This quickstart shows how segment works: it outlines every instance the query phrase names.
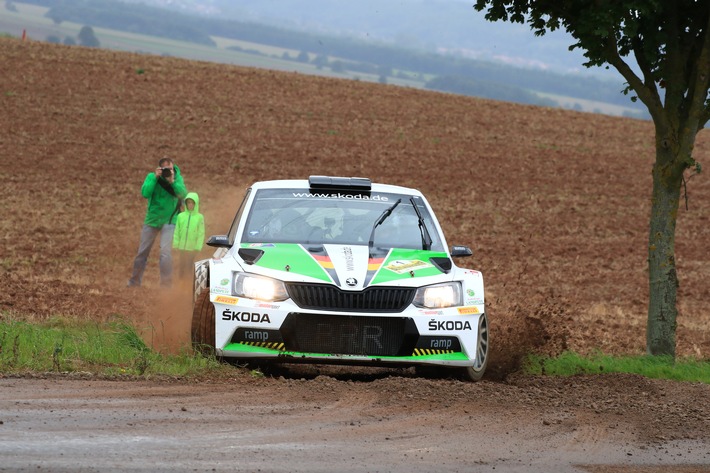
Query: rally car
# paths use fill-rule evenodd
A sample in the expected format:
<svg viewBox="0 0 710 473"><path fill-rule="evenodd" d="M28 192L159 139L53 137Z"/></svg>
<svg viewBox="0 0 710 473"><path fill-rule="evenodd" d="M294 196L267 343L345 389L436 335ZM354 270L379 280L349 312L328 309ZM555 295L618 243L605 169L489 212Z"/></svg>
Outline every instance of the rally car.
<svg viewBox="0 0 710 473"><path fill-rule="evenodd" d="M195 263L192 343L199 350L232 362L264 362L371 365L376 366L416 366L455 371L472 381L481 379L488 363L489 333L485 310L483 277L479 271L457 267L452 258L472 255L468 246L448 246L439 223L423 193L411 188L374 183L369 178L312 176L307 180L274 180L254 183L248 190L227 235L210 236L206 244L218 248L213 258Z"/></svg>

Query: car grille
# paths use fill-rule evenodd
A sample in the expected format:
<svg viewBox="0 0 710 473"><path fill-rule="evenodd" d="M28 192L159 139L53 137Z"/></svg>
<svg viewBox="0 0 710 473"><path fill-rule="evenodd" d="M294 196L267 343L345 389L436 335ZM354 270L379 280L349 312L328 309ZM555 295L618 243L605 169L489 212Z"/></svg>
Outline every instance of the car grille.
<svg viewBox="0 0 710 473"><path fill-rule="evenodd" d="M411 355L418 336L414 322L407 317L376 317L289 313L280 330L285 344L286 351L293 351L315 353L376 356L402 356Z"/></svg>
<svg viewBox="0 0 710 473"><path fill-rule="evenodd" d="M286 285L289 296L295 304L302 308L321 310L386 312L402 312L413 300L416 288L386 287L370 287L362 291L344 291L332 285L299 283L287 283Z"/></svg>

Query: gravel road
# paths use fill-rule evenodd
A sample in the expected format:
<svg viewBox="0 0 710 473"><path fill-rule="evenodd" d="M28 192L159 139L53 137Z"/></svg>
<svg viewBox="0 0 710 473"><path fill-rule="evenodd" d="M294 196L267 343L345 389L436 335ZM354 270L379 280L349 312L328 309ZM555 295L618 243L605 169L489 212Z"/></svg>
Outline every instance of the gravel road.
<svg viewBox="0 0 710 473"><path fill-rule="evenodd" d="M316 367L257 379L241 373L232 380L169 380L147 381L106 380L60 376L0 379L0 471L100 471L399 472L582 472L605 473L658 472L687 473L710 472L710 386L660 381L625 375L555 378L520 377L500 382L465 383L453 380L418 378L406 373L380 371L356 376L325 372Z"/></svg>

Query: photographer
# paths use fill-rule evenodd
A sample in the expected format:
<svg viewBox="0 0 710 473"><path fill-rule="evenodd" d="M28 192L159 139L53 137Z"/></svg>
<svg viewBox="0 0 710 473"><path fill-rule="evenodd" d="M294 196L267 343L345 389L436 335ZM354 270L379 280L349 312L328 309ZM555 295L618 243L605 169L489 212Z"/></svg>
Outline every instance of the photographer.
<svg viewBox="0 0 710 473"><path fill-rule="evenodd" d="M179 169L170 158L163 156L154 172L149 173L144 180L141 190L142 196L148 200L148 206L142 229L138 251L134 261L132 275L128 283L129 287L140 286L150 252L156 237L160 234L160 254L159 261L161 286L170 287L172 283L172 263L171 250L177 215L180 211L182 200L186 194L186 188Z"/></svg>

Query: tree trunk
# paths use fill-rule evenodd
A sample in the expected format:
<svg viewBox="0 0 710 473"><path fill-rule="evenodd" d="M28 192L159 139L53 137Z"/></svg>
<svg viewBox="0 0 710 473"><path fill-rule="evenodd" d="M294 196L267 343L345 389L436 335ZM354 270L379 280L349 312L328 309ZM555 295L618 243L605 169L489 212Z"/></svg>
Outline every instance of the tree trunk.
<svg viewBox="0 0 710 473"><path fill-rule="evenodd" d="M669 158L667 149L658 149L656 163L653 169L653 186L648 255L650 294L648 313L647 336L647 353L651 355L668 355L675 357L676 338L677 296L678 282L675 259L675 232L682 180L682 166L678 167L676 159Z"/></svg>

